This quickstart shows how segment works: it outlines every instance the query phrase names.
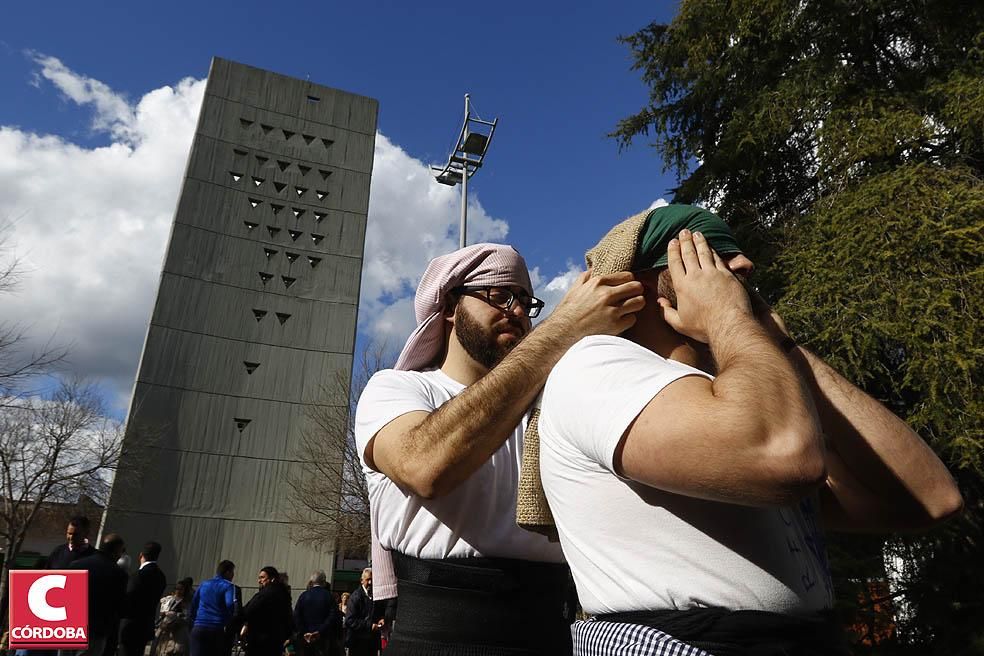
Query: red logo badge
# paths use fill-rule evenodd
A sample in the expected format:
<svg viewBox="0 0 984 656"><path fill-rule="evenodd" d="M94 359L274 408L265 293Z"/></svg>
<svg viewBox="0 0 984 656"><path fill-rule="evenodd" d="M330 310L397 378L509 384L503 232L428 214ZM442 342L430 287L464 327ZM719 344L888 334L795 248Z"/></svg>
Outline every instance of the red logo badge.
<svg viewBox="0 0 984 656"><path fill-rule="evenodd" d="M88 645L88 572L84 570L14 570L9 573L10 604L9 609L9 645L11 649L48 649L77 650L86 649Z"/></svg>

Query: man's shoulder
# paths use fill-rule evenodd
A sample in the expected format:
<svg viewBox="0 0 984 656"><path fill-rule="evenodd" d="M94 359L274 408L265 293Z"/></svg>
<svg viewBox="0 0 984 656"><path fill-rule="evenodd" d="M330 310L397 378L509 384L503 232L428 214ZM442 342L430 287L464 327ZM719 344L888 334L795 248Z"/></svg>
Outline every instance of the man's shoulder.
<svg viewBox="0 0 984 656"><path fill-rule="evenodd" d="M100 567L106 559L97 552L78 558L69 564L69 568L76 569L88 569Z"/></svg>
<svg viewBox="0 0 984 656"><path fill-rule="evenodd" d="M202 583L202 587L214 588L223 591L234 587L233 583L223 577L213 577L208 579Z"/></svg>
<svg viewBox="0 0 984 656"><path fill-rule="evenodd" d="M618 352L637 354L647 354L658 357L654 352L624 337L609 335L589 335L576 342L565 354L562 358L578 358L597 351Z"/></svg>
<svg viewBox="0 0 984 656"><path fill-rule="evenodd" d="M430 387L453 387L457 385L438 368L422 370L408 370L386 369L378 371L371 377L367 384L367 388L379 386L418 386L422 385Z"/></svg>
<svg viewBox="0 0 984 656"><path fill-rule="evenodd" d="M51 561L61 557L64 553L68 551L67 545L63 543L55 547L50 553L48 558L50 562Z"/></svg>
<svg viewBox="0 0 984 656"><path fill-rule="evenodd" d="M322 599L328 597L331 593L325 588L321 586L314 586L300 594L299 598L318 599Z"/></svg>
<svg viewBox="0 0 984 656"><path fill-rule="evenodd" d="M137 571L141 578L149 583L155 584L166 583L166 577L162 569L155 563L150 563Z"/></svg>
<svg viewBox="0 0 984 656"><path fill-rule="evenodd" d="M644 361L652 363L665 362L665 359L652 351L626 338L607 335L592 335L583 338L574 344L561 358L548 377L548 384L557 380L581 374L585 369L606 366L621 362L637 362Z"/></svg>
<svg viewBox="0 0 984 656"><path fill-rule="evenodd" d="M462 391L464 386L451 379L437 368L423 371L407 371L390 369L377 372L368 382L359 399L357 414L361 421L370 421L378 418L377 413L385 414L395 411L401 414L409 409L432 410Z"/></svg>

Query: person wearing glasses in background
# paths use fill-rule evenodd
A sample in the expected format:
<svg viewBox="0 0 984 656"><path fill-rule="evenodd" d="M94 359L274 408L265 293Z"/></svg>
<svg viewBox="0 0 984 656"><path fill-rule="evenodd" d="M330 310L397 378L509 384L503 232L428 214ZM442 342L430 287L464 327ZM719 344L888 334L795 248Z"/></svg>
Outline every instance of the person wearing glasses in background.
<svg viewBox="0 0 984 656"><path fill-rule="evenodd" d="M494 244L476 244L430 261L414 297L417 327L406 343L394 369L377 372L368 383L357 405L355 437L367 477L374 526L382 546L391 551L399 589L399 613L387 651L395 656L411 654L549 655L570 653L569 573L558 545L519 528L514 521L526 414L552 367L569 347L588 334L618 334L634 323L634 313L642 308L642 286L627 273L579 278L547 320L533 330L531 324L544 305L535 298L525 261L513 247Z"/></svg>

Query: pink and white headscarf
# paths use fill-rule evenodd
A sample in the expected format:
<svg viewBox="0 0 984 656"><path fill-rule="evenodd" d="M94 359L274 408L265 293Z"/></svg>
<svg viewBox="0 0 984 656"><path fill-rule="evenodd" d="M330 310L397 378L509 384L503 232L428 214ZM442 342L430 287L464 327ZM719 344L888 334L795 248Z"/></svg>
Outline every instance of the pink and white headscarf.
<svg viewBox="0 0 984 656"><path fill-rule="evenodd" d="M444 348L444 324L442 319L447 295L452 289L462 286L519 286L532 296L532 286L525 260L512 246L481 242L433 259L425 270L417 289L414 303L417 327L408 339L394 368L398 370L418 370L431 365Z"/></svg>

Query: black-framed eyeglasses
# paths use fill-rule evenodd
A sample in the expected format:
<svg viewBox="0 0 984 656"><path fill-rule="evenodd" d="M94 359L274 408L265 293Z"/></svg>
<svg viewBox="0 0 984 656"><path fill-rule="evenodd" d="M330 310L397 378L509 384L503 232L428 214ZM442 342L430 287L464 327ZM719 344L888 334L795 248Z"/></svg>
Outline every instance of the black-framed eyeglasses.
<svg viewBox="0 0 984 656"><path fill-rule="evenodd" d="M457 294L466 295L472 295L499 309L507 312L511 310L514 303L518 303L524 310L527 317L536 318L545 304L542 300L529 296L522 292L517 293L506 287L485 286L481 287L459 287L454 290Z"/></svg>

